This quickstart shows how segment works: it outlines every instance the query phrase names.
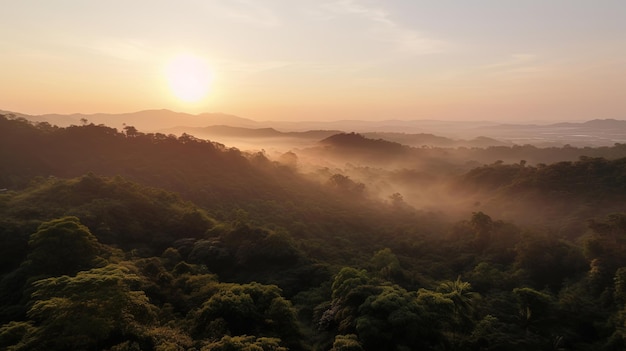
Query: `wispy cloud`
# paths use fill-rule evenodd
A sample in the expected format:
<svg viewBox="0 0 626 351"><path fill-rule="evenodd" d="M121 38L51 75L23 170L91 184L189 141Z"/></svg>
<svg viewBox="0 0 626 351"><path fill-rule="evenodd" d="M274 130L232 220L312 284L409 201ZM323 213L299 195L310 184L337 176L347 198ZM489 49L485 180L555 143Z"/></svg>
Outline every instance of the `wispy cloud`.
<svg viewBox="0 0 626 351"><path fill-rule="evenodd" d="M553 71L555 67L550 67L543 61L539 55L528 53L517 53L510 54L506 57L490 63L475 65L468 65L461 67L450 68L442 71L438 74L438 80L442 82L457 82L459 85L462 82L469 82L474 85L476 80L513 79L515 80L533 77L534 74L549 71Z"/></svg>
<svg viewBox="0 0 626 351"><path fill-rule="evenodd" d="M91 50L99 54L126 61L137 61L144 60L152 55L149 55L149 51L144 43L140 41L127 39L104 38L86 46Z"/></svg>
<svg viewBox="0 0 626 351"><path fill-rule="evenodd" d="M372 23L371 31L376 34L378 38L392 43L397 49L414 54L426 54L435 53L443 51L446 43L440 40L428 37L422 33L411 28L404 26L393 19L391 14L383 8L367 5L357 0L339 0L321 5L325 11L317 13L321 15L325 13L327 20L339 15L349 15L356 16Z"/></svg>
<svg viewBox="0 0 626 351"><path fill-rule="evenodd" d="M279 16L269 7L263 6L256 2L248 0L232 0L227 2L207 2L205 5L212 15L217 16L248 25L259 27L276 27L282 25Z"/></svg>
<svg viewBox="0 0 626 351"><path fill-rule="evenodd" d="M539 62L539 58L536 54L522 53L518 53L514 54L511 54L508 59L480 66L478 70L484 71L488 71L493 73L506 74L531 73L541 71L543 66Z"/></svg>
<svg viewBox="0 0 626 351"><path fill-rule="evenodd" d="M518 67L523 65L527 65L529 63L534 61L538 57L534 54L530 54L526 53L522 54L518 53L519 54L511 54L509 58L505 60L494 63L488 64L481 66L481 68L486 69L503 68Z"/></svg>
<svg viewBox="0 0 626 351"><path fill-rule="evenodd" d="M294 64L292 61L282 61L278 60L268 61L247 61L228 59L229 60L224 59L222 60L217 60L215 63L221 71L248 74L253 74L286 68Z"/></svg>
<svg viewBox="0 0 626 351"><path fill-rule="evenodd" d="M397 26L389 17L388 13L382 9L366 6L354 0L339 0L331 3L328 3L322 6L334 13L347 13L357 15L378 23L389 26Z"/></svg>
<svg viewBox="0 0 626 351"><path fill-rule="evenodd" d="M299 72L297 73L307 72L310 74L327 74L325 73L335 74L339 73L344 74L352 74L370 66L366 61L360 64L350 63L332 63L312 61L277 60L263 61L220 60L216 60L215 65L220 71L227 72L231 72L237 74L251 75L277 71L288 72Z"/></svg>

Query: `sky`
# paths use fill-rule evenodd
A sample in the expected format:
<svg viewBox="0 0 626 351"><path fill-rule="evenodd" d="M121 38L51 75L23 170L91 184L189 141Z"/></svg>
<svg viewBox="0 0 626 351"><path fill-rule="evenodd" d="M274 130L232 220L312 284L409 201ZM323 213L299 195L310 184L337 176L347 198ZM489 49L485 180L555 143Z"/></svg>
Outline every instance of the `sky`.
<svg viewBox="0 0 626 351"><path fill-rule="evenodd" d="M412 119L516 121L576 121L604 118L626 119L626 0L428 0L102 0L0 0L0 110L32 114L61 113L123 113L149 109L167 109L189 113L222 112L257 120L361 120Z"/></svg>

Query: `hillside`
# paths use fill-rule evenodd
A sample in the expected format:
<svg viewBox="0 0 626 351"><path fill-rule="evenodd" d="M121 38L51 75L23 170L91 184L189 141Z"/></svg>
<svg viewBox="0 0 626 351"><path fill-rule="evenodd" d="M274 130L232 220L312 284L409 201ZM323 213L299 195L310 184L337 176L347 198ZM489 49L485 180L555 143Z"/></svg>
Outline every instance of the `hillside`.
<svg viewBox="0 0 626 351"><path fill-rule="evenodd" d="M237 116L221 113L204 113L195 115L167 110L146 110L132 113L114 114L84 114L62 115L51 114L35 116L6 111L0 113L24 118L36 122L45 122L63 127L88 123L101 124L122 130L124 126L132 126L144 132L181 134L185 133L204 138L218 137L222 126L234 128L229 131L223 131L231 136L252 137L255 133L243 129L261 130L270 128L281 132L274 136L306 137L307 131L314 131L356 132L374 139L378 138L418 147L425 145L439 147L479 147L529 144L540 147L560 147L566 145L578 147L595 147L608 146L626 142L626 121L613 119L596 119L584 122L577 122L542 124L514 124L501 122L479 121L398 120L371 121L365 120L312 121L257 121ZM428 133L438 137L427 137ZM330 135L317 138L321 139Z"/></svg>
<svg viewBox="0 0 626 351"><path fill-rule="evenodd" d="M367 350L615 350L624 348L626 256L626 171L625 144L598 148L511 146L479 148L419 148L353 133L337 133L319 140L314 147L287 152L275 158L262 152L245 152L223 144L184 134L179 136L143 132L129 125L122 130L90 123L78 126L62 127L1 116L0 125L0 348L13 351L38 350L282 350L306 351ZM252 132L275 136L277 130L263 129ZM542 164L537 160L561 160Z"/></svg>

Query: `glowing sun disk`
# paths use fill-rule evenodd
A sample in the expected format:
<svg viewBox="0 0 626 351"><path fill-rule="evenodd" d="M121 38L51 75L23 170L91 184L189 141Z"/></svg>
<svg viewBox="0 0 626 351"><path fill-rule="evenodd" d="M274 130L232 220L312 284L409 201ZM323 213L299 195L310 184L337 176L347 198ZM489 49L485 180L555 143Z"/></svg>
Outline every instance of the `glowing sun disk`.
<svg viewBox="0 0 626 351"><path fill-rule="evenodd" d="M175 57L167 64L165 72L166 77L169 87L174 95L179 99L186 102L196 102L206 97L209 91L212 79L212 75L205 61L195 56L187 54L182 54Z"/></svg>

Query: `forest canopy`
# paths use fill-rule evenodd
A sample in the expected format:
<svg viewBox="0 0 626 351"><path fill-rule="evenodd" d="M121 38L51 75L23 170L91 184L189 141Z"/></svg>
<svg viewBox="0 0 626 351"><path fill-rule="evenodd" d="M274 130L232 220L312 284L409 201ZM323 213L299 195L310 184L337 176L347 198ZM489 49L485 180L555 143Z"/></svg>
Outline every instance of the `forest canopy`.
<svg viewBox="0 0 626 351"><path fill-rule="evenodd" d="M87 124L62 128L0 115L0 349L7 350L401 350L615 350L626 348L626 201L626 157L624 144L600 148L541 148L526 146L487 148L416 148L353 134L325 137L318 149L294 150L277 158L262 151L248 152L185 134L181 136L144 133L128 125L123 131L101 125ZM334 162L325 165L305 164L314 151Z"/></svg>

